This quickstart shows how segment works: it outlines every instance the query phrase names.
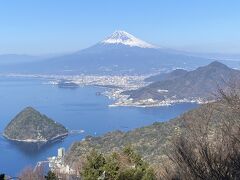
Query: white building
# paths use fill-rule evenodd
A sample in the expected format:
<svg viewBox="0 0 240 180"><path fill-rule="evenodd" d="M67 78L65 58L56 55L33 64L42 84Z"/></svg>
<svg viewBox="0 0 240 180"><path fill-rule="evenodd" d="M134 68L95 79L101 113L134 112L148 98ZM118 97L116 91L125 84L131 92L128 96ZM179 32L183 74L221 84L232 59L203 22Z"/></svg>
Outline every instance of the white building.
<svg viewBox="0 0 240 180"><path fill-rule="evenodd" d="M65 154L65 149L63 148L59 148L58 151L58 156L59 158L63 158Z"/></svg>
<svg viewBox="0 0 240 180"><path fill-rule="evenodd" d="M52 171L57 173L66 174L75 174L76 172L67 165L64 163L65 149L63 148L59 148L58 151L58 156L56 157L57 156L49 157L48 159L49 163L49 167L51 170Z"/></svg>

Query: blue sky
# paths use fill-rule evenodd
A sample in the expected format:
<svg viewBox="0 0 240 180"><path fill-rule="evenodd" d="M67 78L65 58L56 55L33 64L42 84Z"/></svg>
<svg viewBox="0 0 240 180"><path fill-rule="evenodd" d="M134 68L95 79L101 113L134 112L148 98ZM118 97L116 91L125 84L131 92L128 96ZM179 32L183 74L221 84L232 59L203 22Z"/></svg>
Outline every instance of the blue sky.
<svg viewBox="0 0 240 180"><path fill-rule="evenodd" d="M240 53L240 0L84 0L6 0L1 2L0 7L0 54L9 53L34 54L59 53L72 52L90 46L103 39L117 29L125 30L130 33L146 41L165 47L198 52Z"/></svg>

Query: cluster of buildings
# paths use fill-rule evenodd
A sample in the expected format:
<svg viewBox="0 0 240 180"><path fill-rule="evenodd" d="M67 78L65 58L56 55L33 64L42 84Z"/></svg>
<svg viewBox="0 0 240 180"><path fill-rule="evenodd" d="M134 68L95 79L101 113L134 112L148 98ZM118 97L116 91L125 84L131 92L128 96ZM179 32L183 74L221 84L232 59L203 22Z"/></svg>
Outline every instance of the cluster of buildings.
<svg viewBox="0 0 240 180"><path fill-rule="evenodd" d="M89 85L108 86L114 86L123 88L126 87L130 88L132 87L141 86L145 83L144 80L147 76L123 75L83 75L85 74L77 75L54 75L34 74L16 74L12 73L14 74L9 74L6 76L11 77L15 77L34 78L46 79L50 80L50 84L52 84L56 85L62 80L64 80L72 82L77 84L81 86Z"/></svg>
<svg viewBox="0 0 240 180"><path fill-rule="evenodd" d="M103 76L85 75L79 75L75 76L66 76L56 77L57 82L59 79L63 80L67 80L72 82L81 86L91 85L104 86L109 86L121 88L135 88L143 85L144 83L144 76ZM52 81L52 84L56 84L57 83L56 81Z"/></svg>
<svg viewBox="0 0 240 180"><path fill-rule="evenodd" d="M71 169L69 166L64 163L65 150L64 148L60 148L59 147L57 156L50 157L48 158L49 166L49 167L51 171L56 173L57 174L66 174L70 175L72 174L76 174L75 170Z"/></svg>

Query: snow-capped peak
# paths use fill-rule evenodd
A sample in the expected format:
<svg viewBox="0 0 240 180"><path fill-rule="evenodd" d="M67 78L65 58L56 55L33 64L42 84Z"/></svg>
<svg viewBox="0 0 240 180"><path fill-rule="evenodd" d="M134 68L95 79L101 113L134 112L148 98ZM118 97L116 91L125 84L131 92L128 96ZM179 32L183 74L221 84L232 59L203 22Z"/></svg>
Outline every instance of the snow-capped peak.
<svg viewBox="0 0 240 180"><path fill-rule="evenodd" d="M156 48L156 47L135 37L129 33L125 31L117 30L119 31L116 31L110 36L101 42L101 43L106 44L120 44L127 45L132 47L149 48Z"/></svg>

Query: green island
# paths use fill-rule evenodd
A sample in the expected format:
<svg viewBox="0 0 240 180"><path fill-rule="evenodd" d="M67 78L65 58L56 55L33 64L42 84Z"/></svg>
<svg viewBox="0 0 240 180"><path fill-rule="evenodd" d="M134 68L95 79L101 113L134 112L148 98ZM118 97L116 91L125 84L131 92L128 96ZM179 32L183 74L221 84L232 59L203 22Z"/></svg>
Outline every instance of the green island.
<svg viewBox="0 0 240 180"><path fill-rule="evenodd" d="M27 107L14 117L6 127L4 131L3 135L6 139L19 142L34 143L47 143L64 137L68 135L68 130L62 125L47 117L46 115L42 114L33 108L31 107Z"/></svg>

